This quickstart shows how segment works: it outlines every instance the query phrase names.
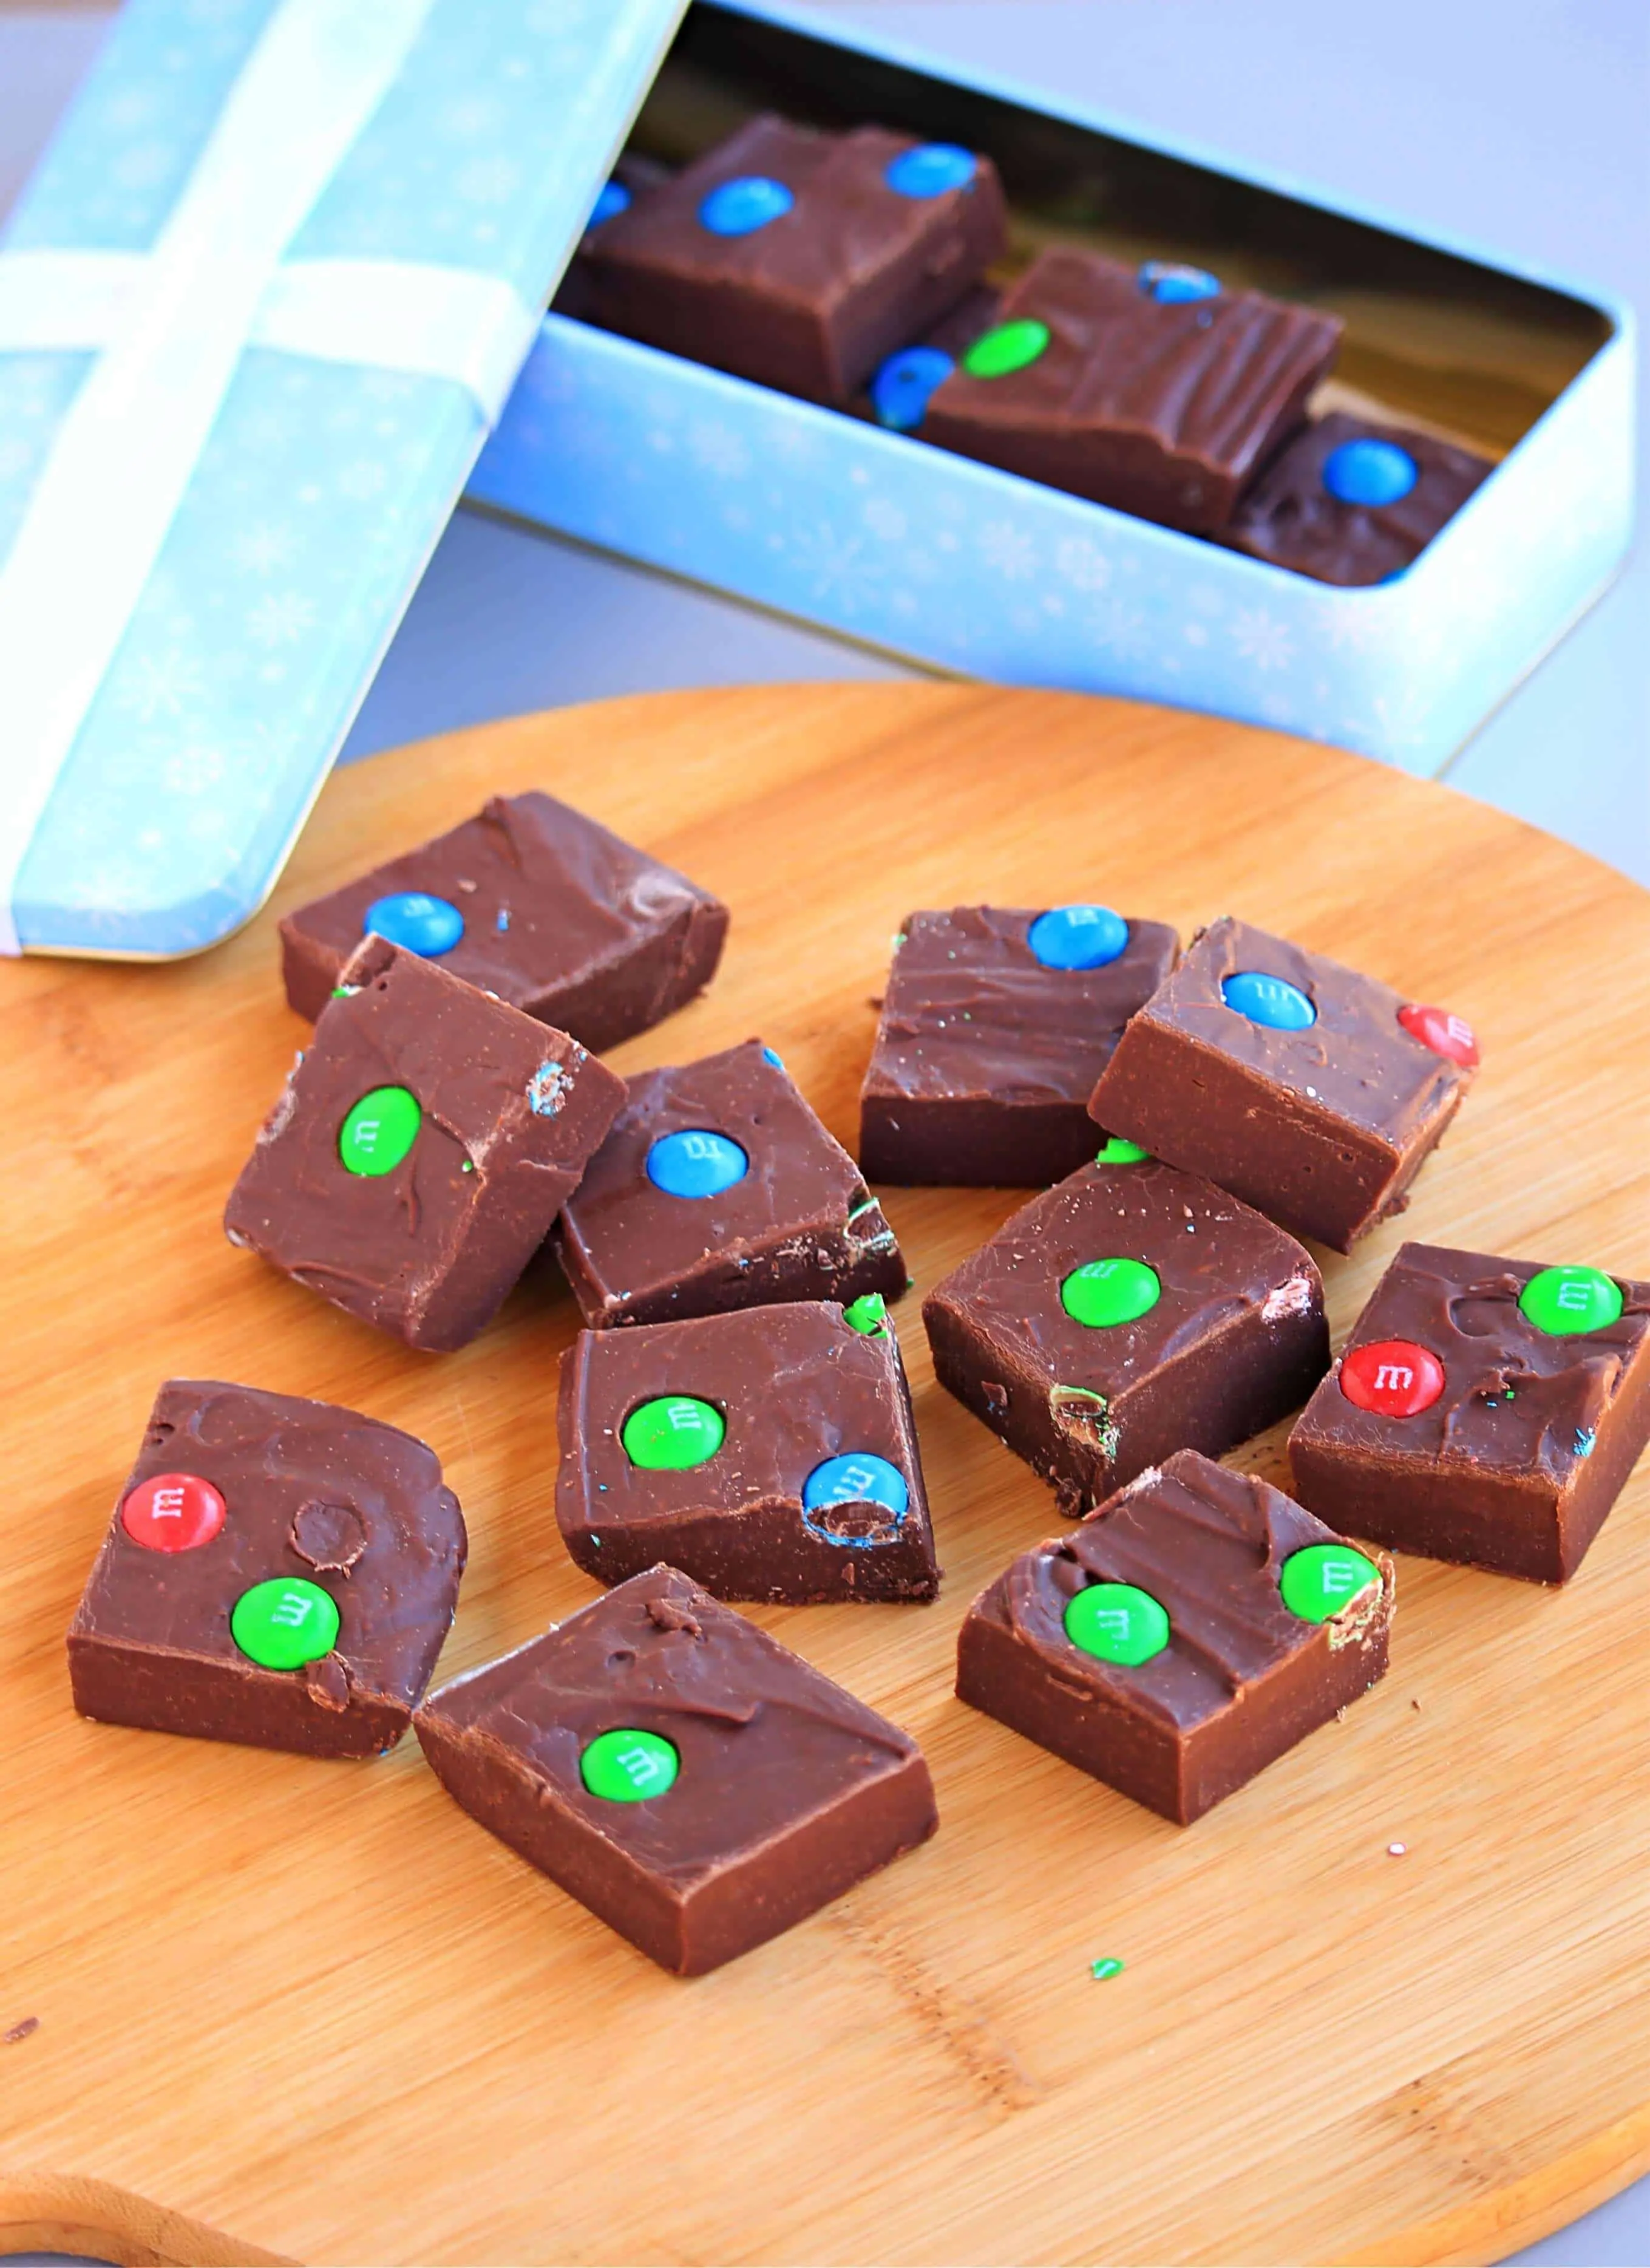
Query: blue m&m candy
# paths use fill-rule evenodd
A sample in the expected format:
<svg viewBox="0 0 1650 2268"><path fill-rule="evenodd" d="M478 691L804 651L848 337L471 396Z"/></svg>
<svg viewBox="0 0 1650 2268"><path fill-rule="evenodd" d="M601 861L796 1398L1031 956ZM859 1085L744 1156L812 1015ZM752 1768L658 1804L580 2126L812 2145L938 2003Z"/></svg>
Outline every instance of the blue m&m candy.
<svg viewBox="0 0 1650 2268"><path fill-rule="evenodd" d="M1219 296L1221 287L1218 278L1207 271L1192 266L1148 261L1139 269L1139 287L1159 305L1186 304Z"/></svg>
<svg viewBox="0 0 1650 2268"><path fill-rule="evenodd" d="M426 958L440 956L453 948L463 936L465 923L458 908L444 899L420 891L394 893L378 899L368 907L363 919L363 934L375 933L408 952Z"/></svg>
<svg viewBox="0 0 1650 2268"><path fill-rule="evenodd" d="M748 176L724 181L710 191L700 205L699 220L710 232L724 238L748 235L780 218L792 209L795 200L792 190L771 177Z"/></svg>
<svg viewBox="0 0 1650 2268"><path fill-rule="evenodd" d="M869 387L870 401L880 424L898 431L911 431L920 425L934 392L955 367L953 357L932 346L916 346L898 351L886 359L876 372Z"/></svg>
<svg viewBox="0 0 1650 2268"><path fill-rule="evenodd" d="M865 1533L856 1533L853 1526L838 1520L810 1518L810 1514L827 1514L832 1508L854 1504L876 1504L891 1513L896 1525L904 1520L910 1498L906 1479L891 1462L873 1453L858 1452L833 1456L814 1468L804 1481L802 1497L804 1523L811 1533L832 1543L862 1549L882 1540L869 1524Z"/></svg>
<svg viewBox="0 0 1650 2268"><path fill-rule="evenodd" d="M1104 966L1117 960L1127 947L1128 928L1126 922L1109 907L1080 904L1060 907L1040 914L1028 930L1028 945L1035 958L1045 968L1085 971Z"/></svg>
<svg viewBox="0 0 1650 2268"><path fill-rule="evenodd" d="M1397 444L1371 436L1344 441L1332 451L1324 463L1321 476L1324 488L1334 498L1347 504L1368 507L1388 506L1402 500L1414 488L1419 475L1415 459Z"/></svg>
<svg viewBox="0 0 1650 2268"><path fill-rule="evenodd" d="M1307 1028L1316 1020L1316 1008L1303 990L1286 980L1260 972L1242 971L1224 978L1221 987L1225 1005L1257 1024L1270 1028L1288 1031Z"/></svg>
<svg viewBox="0 0 1650 2268"><path fill-rule="evenodd" d="M645 1167L650 1182L664 1193L680 1198L700 1199L713 1197L739 1183L749 1171L749 1158L742 1147L724 1136L704 1129L672 1132L656 1140L649 1151Z"/></svg>
<svg viewBox="0 0 1650 2268"><path fill-rule="evenodd" d="M619 180L610 179L604 186L596 201L587 223L587 228L597 227L628 209L633 201L631 192Z"/></svg>
<svg viewBox="0 0 1650 2268"><path fill-rule="evenodd" d="M969 186L977 172L977 162L971 151L951 144L928 144L907 150L890 162L884 174L889 188L912 199L928 199Z"/></svg>

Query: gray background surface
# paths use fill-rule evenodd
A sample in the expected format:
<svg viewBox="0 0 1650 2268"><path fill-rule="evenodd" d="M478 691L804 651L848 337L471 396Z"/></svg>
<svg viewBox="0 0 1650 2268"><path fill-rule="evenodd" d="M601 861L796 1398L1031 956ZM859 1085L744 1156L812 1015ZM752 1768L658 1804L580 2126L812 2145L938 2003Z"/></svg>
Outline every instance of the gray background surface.
<svg viewBox="0 0 1650 2268"><path fill-rule="evenodd" d="M889 32L1055 96L1088 102L1408 219L1540 262L1645 306L1650 303L1650 14L1643 0L1387 0L1379 11L1324 6L1316 0L819 0L819 12ZM440 547L349 740L350 757L470 722L627 691L762 680L906 675L889 660L572 545L461 512ZM1641 552L1607 596L1451 763L1451 784L1543 826L1650 883L1650 564ZM20 9L0 1L0 214L5 209L98 43L107 8ZM1650 2268L1650 2180L1518 2257L1528 2262Z"/></svg>

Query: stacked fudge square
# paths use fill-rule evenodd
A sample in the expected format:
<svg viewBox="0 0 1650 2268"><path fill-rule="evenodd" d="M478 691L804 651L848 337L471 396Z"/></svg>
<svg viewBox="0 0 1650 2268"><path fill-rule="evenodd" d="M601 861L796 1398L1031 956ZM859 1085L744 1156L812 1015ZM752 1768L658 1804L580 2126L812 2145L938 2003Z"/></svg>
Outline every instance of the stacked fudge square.
<svg viewBox="0 0 1650 2268"><path fill-rule="evenodd" d="M1082 243L1048 242L1015 275L1001 182L989 157L950 144L921 143L871 123L834 132L761 114L677 172L628 156L599 199L558 307L641 342L824 406L870 416L888 429L1335 585L1376 585L1403 572L1490 473L1488 460L1442 438L1313 405L1336 360L1342 325L1324 309L1225 283L1209 269L1158 259L1132 265Z"/></svg>

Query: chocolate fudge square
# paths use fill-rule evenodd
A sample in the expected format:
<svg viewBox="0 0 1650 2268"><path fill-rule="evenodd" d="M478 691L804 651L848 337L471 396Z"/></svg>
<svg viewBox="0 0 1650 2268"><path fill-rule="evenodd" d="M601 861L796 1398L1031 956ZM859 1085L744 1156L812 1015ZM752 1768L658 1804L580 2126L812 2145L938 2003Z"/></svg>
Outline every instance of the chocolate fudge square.
<svg viewBox="0 0 1650 2268"><path fill-rule="evenodd" d="M1554 1266L1406 1242L1382 1278L1338 1362L1320 1386L1289 1439L1294 1487L1302 1502L1338 1526L1398 1550L1549 1584L1565 1583L1574 1573L1650 1438L1650 1285L1580 1265Z"/></svg>
<svg viewBox="0 0 1650 2268"><path fill-rule="evenodd" d="M1287 1228L1344 1253L1380 1222L1407 1208L1409 1185L1453 1118L1472 1079L1479 1052L1471 1029L1449 1010L1407 1001L1383 983L1228 917L1197 934L1177 968L1130 1022L1090 1100L1096 1122L1188 1171L1206 1175Z"/></svg>
<svg viewBox="0 0 1650 2268"><path fill-rule="evenodd" d="M1081 248L1052 247L1041 253L1004 299L1001 326L974 343L928 401L922 438L1045 484L1171 527L1208 534L1228 524L1244 486L1303 416L1308 398L1333 363L1342 328L1336 319L1250 291L1221 291L1213 277L1201 297L1162 297L1162 271L1140 270Z"/></svg>
<svg viewBox="0 0 1650 2268"><path fill-rule="evenodd" d="M467 1548L464 1521L433 1451L405 1432L348 1410L222 1382L172 1380L159 1388L144 1437L67 1637L73 1701L82 1715L108 1722L325 1757L365 1756L392 1749L409 1724L452 1621Z"/></svg>
<svg viewBox="0 0 1650 2268"><path fill-rule="evenodd" d="M1075 904L1041 911L968 907L909 914L898 936L862 1101L860 1164L870 1182L891 1183L1045 1187L1092 1159L1098 1146L1087 1101L1127 1021L1173 967L1179 941L1166 924L1124 919L1105 907Z"/></svg>
<svg viewBox="0 0 1650 2268"><path fill-rule="evenodd" d="M562 1358L557 1433L561 1447L556 1514L570 1557L598 1580L616 1584L664 1558L720 1598L774 1602L932 1600L939 1580L914 1424L899 1348L875 1293L849 1311L822 1302L789 1303L620 1331L583 1331Z"/></svg>
<svg viewBox="0 0 1650 2268"><path fill-rule="evenodd" d="M1394 1574L1383 1554L1358 1551L1288 1497L1258 1478L1231 1472L1188 1449L1142 1474L1074 1529L1023 1555L975 1601L960 1631L957 1690L961 1698L1168 1820L1189 1825L1379 1682L1387 1667Z"/></svg>
<svg viewBox="0 0 1650 2268"><path fill-rule="evenodd" d="M225 1208L226 1234L336 1304L420 1349L451 1350L467 1343L490 1321L537 1248L623 1101L623 1083L565 1034L546 1027L426 961L372 935L345 967L341 997L330 1000L263 1129Z"/></svg>
<svg viewBox="0 0 1650 2268"><path fill-rule="evenodd" d="M650 1027L700 991L715 973L728 928L728 909L713 895L564 804L536 792L491 799L470 821L286 917L280 924L287 998L295 1010L314 1021L338 983L345 962L372 931L598 1052Z"/></svg>
<svg viewBox="0 0 1650 2268"><path fill-rule="evenodd" d="M1090 1164L1024 1206L929 1294L922 1309L938 1380L1051 1485L1068 1518L1087 1512L1133 1476L1186 1446L1219 1455L1302 1403L1328 1368L1329 1347L1319 1274L1309 1254L1285 1233L1212 1183L1144 1157L1119 1165Z"/></svg>
<svg viewBox="0 0 1650 2268"><path fill-rule="evenodd" d="M416 1730L429 1762L454 1800L497 1837L662 1966L680 1975L704 1974L788 1929L932 1834L937 1821L928 1770L915 1742L678 1572L662 1565L641 1573L524 1646L441 1688L417 1713Z"/></svg>
<svg viewBox="0 0 1650 2268"><path fill-rule="evenodd" d="M946 144L926 144L871 125L833 134L763 114L587 237L582 261L599 323L656 347L813 401L844 407L886 356L938 321L973 289L1007 240L1001 190L991 161Z"/></svg>
<svg viewBox="0 0 1650 2268"><path fill-rule="evenodd" d="M752 1041L682 1067L657 1070L631 1079L624 1108L555 1225L554 1248L590 1328L674 1321L780 1301L825 1300L843 1307L867 1292L898 1297L908 1277L892 1231L847 1154L825 1130L770 1049Z"/></svg>
<svg viewBox="0 0 1650 2268"><path fill-rule="evenodd" d="M1492 461L1430 436L1334 413L1304 428L1280 453L1246 494L1221 539L1230 547L1285 569L1341 586L1375 585L1404 571L1494 469Z"/></svg>

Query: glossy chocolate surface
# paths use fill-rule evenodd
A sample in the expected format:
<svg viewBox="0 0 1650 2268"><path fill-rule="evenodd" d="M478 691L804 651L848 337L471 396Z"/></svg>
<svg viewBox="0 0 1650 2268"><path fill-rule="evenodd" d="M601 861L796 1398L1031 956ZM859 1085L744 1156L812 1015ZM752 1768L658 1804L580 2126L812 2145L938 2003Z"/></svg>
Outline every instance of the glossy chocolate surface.
<svg viewBox="0 0 1650 2268"><path fill-rule="evenodd" d="M556 1224L553 1244L589 1327L673 1321L777 1301L824 1300L842 1307L868 1291L897 1298L907 1285L905 1263L881 1208L869 1198L858 1167L824 1127L772 1051L754 1040L687 1065L645 1073L629 1081L627 1101ZM668 1195L649 1180L648 1159L654 1142L673 1132L716 1132L745 1151L750 1168L742 1180L714 1197L686 1198Z"/></svg>
<svg viewBox="0 0 1650 2268"><path fill-rule="evenodd" d="M370 1756L395 1744L423 1693L452 1620L466 1552L465 1522L433 1451L405 1432L348 1410L220 1382L173 1380L164 1384L68 1636L74 1702L84 1715L111 1722L322 1756ZM339 1610L334 1647L302 1670L263 1668L238 1648L230 1629L231 1609L249 1587L285 1576L324 1587ZM180 1471L210 1483L224 1500L224 1524L209 1542L185 1550L150 1550L127 1533L120 1506L144 1480Z"/></svg>
<svg viewBox="0 0 1650 2268"><path fill-rule="evenodd" d="M1443 1365L1443 1392L1426 1410L1401 1418L1357 1406L1341 1388L1342 1358L1324 1381L1289 1439L1290 1469L1301 1499L1348 1531L1403 1550L1549 1583L1565 1582L1576 1570L1650 1437L1650 1284L1617 1278L1624 1305L1617 1322L1589 1333L1548 1334L1526 1319L1517 1304L1522 1289L1544 1264L1409 1242L1402 1246L1354 1327L1346 1351L1398 1341L1429 1351Z"/></svg>
<svg viewBox="0 0 1650 2268"><path fill-rule="evenodd" d="M794 1602L934 1598L939 1583L915 1429L898 1341L887 1326L869 1336L847 1324L840 1307L818 1302L786 1304L621 1331L584 1331L562 1358L557 1431L561 1450L555 1513L570 1555L586 1572L612 1585L664 1558L721 1598ZM632 1463L620 1440L625 1421L643 1403L667 1396L690 1396L715 1409L727 1426L722 1446L706 1462L686 1469L643 1469ZM906 1483L910 1498L903 1513L874 1500L803 1509L803 1484L829 1458L869 1454L890 1463Z"/></svg>
<svg viewBox="0 0 1650 2268"><path fill-rule="evenodd" d="M1408 1186L1456 1114L1473 1072L1425 1045L1397 1021L1404 998L1382 983L1228 917L1197 934L1177 967L1130 1024L1094 1092L1089 1110L1097 1123L1189 1171L1206 1175L1296 1234L1313 1236L1343 1253L1378 1223L1406 1208ZM1273 1029L1225 1005L1223 980L1240 972L1258 972L1292 983L1313 1002L1316 1020L1302 1029Z"/></svg>
<svg viewBox="0 0 1650 2268"><path fill-rule="evenodd" d="M1460 447L1410 430L1378 425L1337 411L1309 425L1287 444L1243 497L1221 539L1233 548L1276 565L1333 585L1349 586L1376 585L1408 567L1492 471L1492 461ZM1348 441L1364 438L1390 442L1406 451L1417 468L1417 480L1406 497L1378 507L1348 504L1334 497L1323 482L1324 466L1332 452Z"/></svg>
<svg viewBox="0 0 1650 2268"><path fill-rule="evenodd" d="M1166 924L1131 920L1127 944L1118 959L1095 969L1067 969L1043 966L1026 941L1037 911L960 906L911 914L902 925L862 1098L861 1163L869 1181L893 1183L1043 1187L1093 1159L1098 1141L1087 1101L1129 1018L1148 999L1173 965L1179 940Z"/></svg>
<svg viewBox="0 0 1650 2268"><path fill-rule="evenodd" d="M1079 1526L1020 1557L972 1605L959 1636L957 1692L962 1698L1166 1817L1183 1824L1193 1821L1328 1719L1385 1674L1393 1593L1391 1565L1375 1554L1382 1578L1323 1624L1302 1620L1285 1607L1279 1587L1282 1565L1296 1550L1341 1540L1280 1491L1185 1450L1140 1476ZM1166 1648L1136 1668L1110 1663L1075 1646L1065 1632L1064 1614L1076 1593L1096 1582L1138 1586L1168 1612Z"/></svg>
<svg viewBox="0 0 1650 2268"><path fill-rule="evenodd" d="M488 801L475 817L290 915L280 924L286 989L290 1005L313 1021L327 1003L345 962L362 943L366 910L384 896L414 891L444 899L463 915L464 934L434 964L599 1052L652 1027L703 989L715 971L728 928L728 909L714 896L563 803L533 792Z"/></svg>
<svg viewBox="0 0 1650 2268"><path fill-rule="evenodd" d="M1304 416L1308 397L1332 364L1342 328L1337 319L1246 290L1166 306L1141 289L1136 269L1092 252L1059 246L1042 252L1003 300L1003 321L1030 319L1047 326L1050 343L1037 359L1003 377L978 377L959 367L935 393L921 430L924 439L1041 482L1178 529L1208 534L1228 523L1245 483Z"/></svg>
<svg viewBox="0 0 1650 2268"><path fill-rule="evenodd" d="M419 1710L415 1728L431 1764L454 1799L494 1833L662 1965L680 1974L701 1974L783 1932L932 1833L937 1821L928 1768L915 1742L677 1571L659 1565L640 1574L524 1647L442 1688ZM599 1734L618 1728L651 1733L671 1742L679 1757L678 1777L662 1795L619 1803L590 1794L581 1779L580 1755Z"/></svg>
<svg viewBox="0 0 1650 2268"><path fill-rule="evenodd" d="M942 1280L923 1304L938 1379L1054 1488L1068 1518L1088 1511L1140 1471L1188 1446L1219 1455L1302 1403L1330 1360L1321 1283L1314 1261L1291 1237L1213 1184L1151 1160L1109 1167L1092 1163L1020 1209L994 1238ZM1144 1262L1162 1287L1155 1305L1135 1321L1096 1328L1080 1323L1063 1306L1060 1286L1074 1270L1112 1256Z"/></svg>
<svg viewBox="0 0 1650 2268"><path fill-rule="evenodd" d="M439 966L370 937L343 970L346 996L329 1000L227 1202L227 1235L342 1307L416 1347L444 1351L464 1344L489 1321L532 1256L623 1101L623 1084L575 1041L476 990ZM422 1112L414 1144L391 1173L367 1175L348 1171L340 1159L340 1130L357 1101L385 1085L407 1087Z"/></svg>
<svg viewBox="0 0 1650 2268"><path fill-rule="evenodd" d="M968 294L1005 245L1001 190L990 160L979 158L972 182L934 197L901 195L885 179L889 165L918 144L873 125L831 134L762 114L586 239L582 261L594 320L650 344L809 400L845 407L886 355L927 332ZM720 185L751 176L779 181L794 194L792 209L747 234L717 235L699 217L706 197Z"/></svg>

